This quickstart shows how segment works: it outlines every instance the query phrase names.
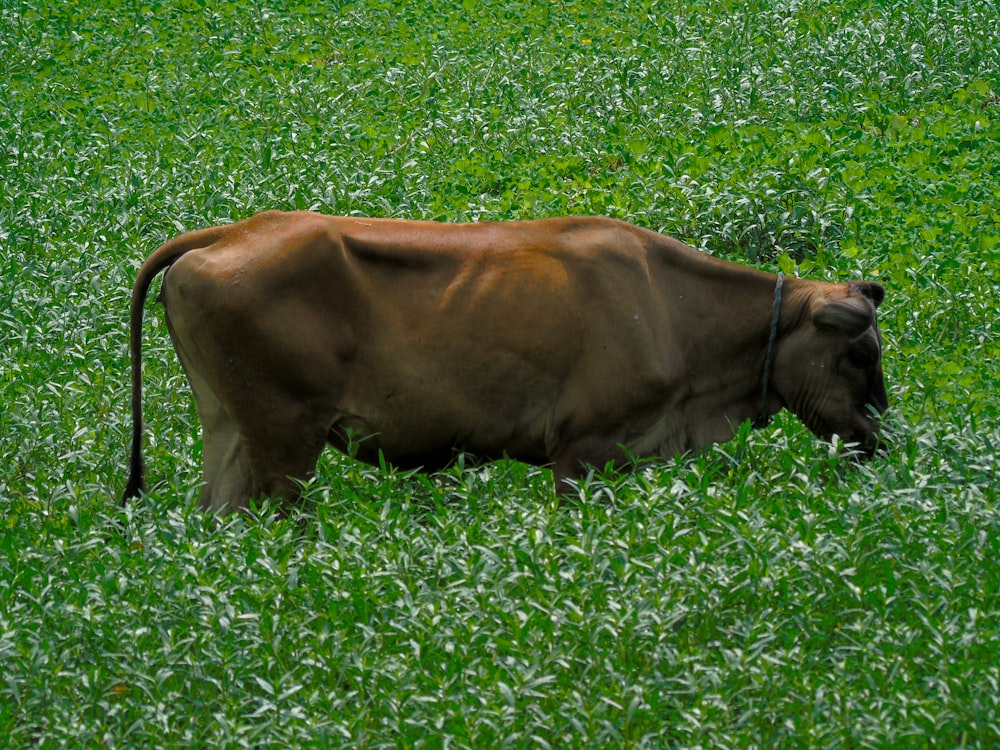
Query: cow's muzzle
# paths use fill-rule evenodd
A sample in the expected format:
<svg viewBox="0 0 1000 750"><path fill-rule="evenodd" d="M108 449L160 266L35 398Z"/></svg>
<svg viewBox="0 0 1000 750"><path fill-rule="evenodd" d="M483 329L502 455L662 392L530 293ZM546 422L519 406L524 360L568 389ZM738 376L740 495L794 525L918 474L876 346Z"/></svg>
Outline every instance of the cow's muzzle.
<svg viewBox="0 0 1000 750"><path fill-rule="evenodd" d="M844 443L857 458L868 460L872 459L876 454L886 452L889 446L886 433L879 418L881 413L872 408L871 415L865 419L866 424L863 429L858 430L854 435L844 438Z"/></svg>

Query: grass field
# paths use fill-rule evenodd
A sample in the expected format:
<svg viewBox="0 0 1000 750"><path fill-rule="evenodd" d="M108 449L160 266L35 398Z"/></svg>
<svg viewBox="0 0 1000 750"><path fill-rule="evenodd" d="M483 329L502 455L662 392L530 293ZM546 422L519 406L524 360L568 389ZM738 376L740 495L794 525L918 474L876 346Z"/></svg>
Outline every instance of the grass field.
<svg viewBox="0 0 1000 750"><path fill-rule="evenodd" d="M204 0L0 1L0 743L3 747L714 748L1000 748L1000 388L1000 13L988 0L589 2L208 2ZM662 231L724 258L819 279L879 279L889 292L881 311L893 449L866 466L843 461L789 415L714 450L590 481L567 508L555 505L547 472L509 463L426 476L362 467L329 452L306 491L311 509L279 521L268 510L217 523L193 509L201 471L197 417L158 308L147 313L144 375L150 496L118 513L128 442L126 315L132 279L144 256L182 230L236 220L270 207L463 221L604 213Z"/></svg>

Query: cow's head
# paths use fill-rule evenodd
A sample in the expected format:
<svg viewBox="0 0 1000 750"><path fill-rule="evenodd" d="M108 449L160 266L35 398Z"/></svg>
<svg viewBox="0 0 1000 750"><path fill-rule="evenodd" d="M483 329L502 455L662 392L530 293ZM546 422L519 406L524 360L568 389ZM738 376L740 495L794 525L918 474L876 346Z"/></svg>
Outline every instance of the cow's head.
<svg viewBox="0 0 1000 750"><path fill-rule="evenodd" d="M809 300L801 320L779 343L774 366L773 386L776 393L813 433L827 440L836 434L846 443L857 443L864 453L872 455L878 443L879 417L888 407L881 363L881 338L876 319L876 309L884 298L884 288L876 283L853 282L831 286Z"/></svg>

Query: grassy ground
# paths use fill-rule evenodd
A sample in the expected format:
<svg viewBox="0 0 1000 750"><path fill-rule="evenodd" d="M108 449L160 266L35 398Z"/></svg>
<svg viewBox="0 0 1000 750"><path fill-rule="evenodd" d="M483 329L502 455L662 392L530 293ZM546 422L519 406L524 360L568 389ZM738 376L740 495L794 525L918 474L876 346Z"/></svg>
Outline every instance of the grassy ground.
<svg viewBox="0 0 1000 750"><path fill-rule="evenodd" d="M0 6L0 740L5 747L829 747L997 747L1000 739L1000 503L997 493L1000 272L1000 19L992 2L731 2L279 3L8 0ZM268 207L468 221L596 212L635 221L732 259L824 279L877 278L889 289L881 313L895 442L891 453L864 467L844 463L789 416L718 449L591 482L570 507L555 507L546 473L510 463L428 477L368 469L328 454L307 493L312 509L282 522L262 513L216 524L191 508L199 480L197 419L159 312L147 315L146 380L150 496L118 516L123 533L109 525L124 478L127 439L126 314L131 279L146 253L181 230L242 218Z"/></svg>

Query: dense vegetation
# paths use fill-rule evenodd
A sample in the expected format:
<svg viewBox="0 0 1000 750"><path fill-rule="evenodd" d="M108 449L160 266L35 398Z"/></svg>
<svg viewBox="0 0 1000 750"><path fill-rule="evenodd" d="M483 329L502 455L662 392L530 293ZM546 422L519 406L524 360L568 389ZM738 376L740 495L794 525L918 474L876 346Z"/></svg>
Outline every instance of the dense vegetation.
<svg viewBox="0 0 1000 750"><path fill-rule="evenodd" d="M1000 504L996 488L1000 413L1000 16L987 0L676 2L276 2L7 0L0 7L0 738L5 747L111 746L396 747L996 747L1000 742ZM867 466L846 462L789 416L711 451L592 480L567 508L552 501L547 472L507 463L428 476L362 467L330 452L307 490L311 509L277 521L268 510L218 523L193 510L200 475L197 417L158 310L147 315L146 378L150 496L118 513L128 443L126 313L133 274L149 250L179 231L242 218L269 207L469 221L598 212L659 229L726 258L823 279L879 279L889 291L882 312L893 450Z"/></svg>

